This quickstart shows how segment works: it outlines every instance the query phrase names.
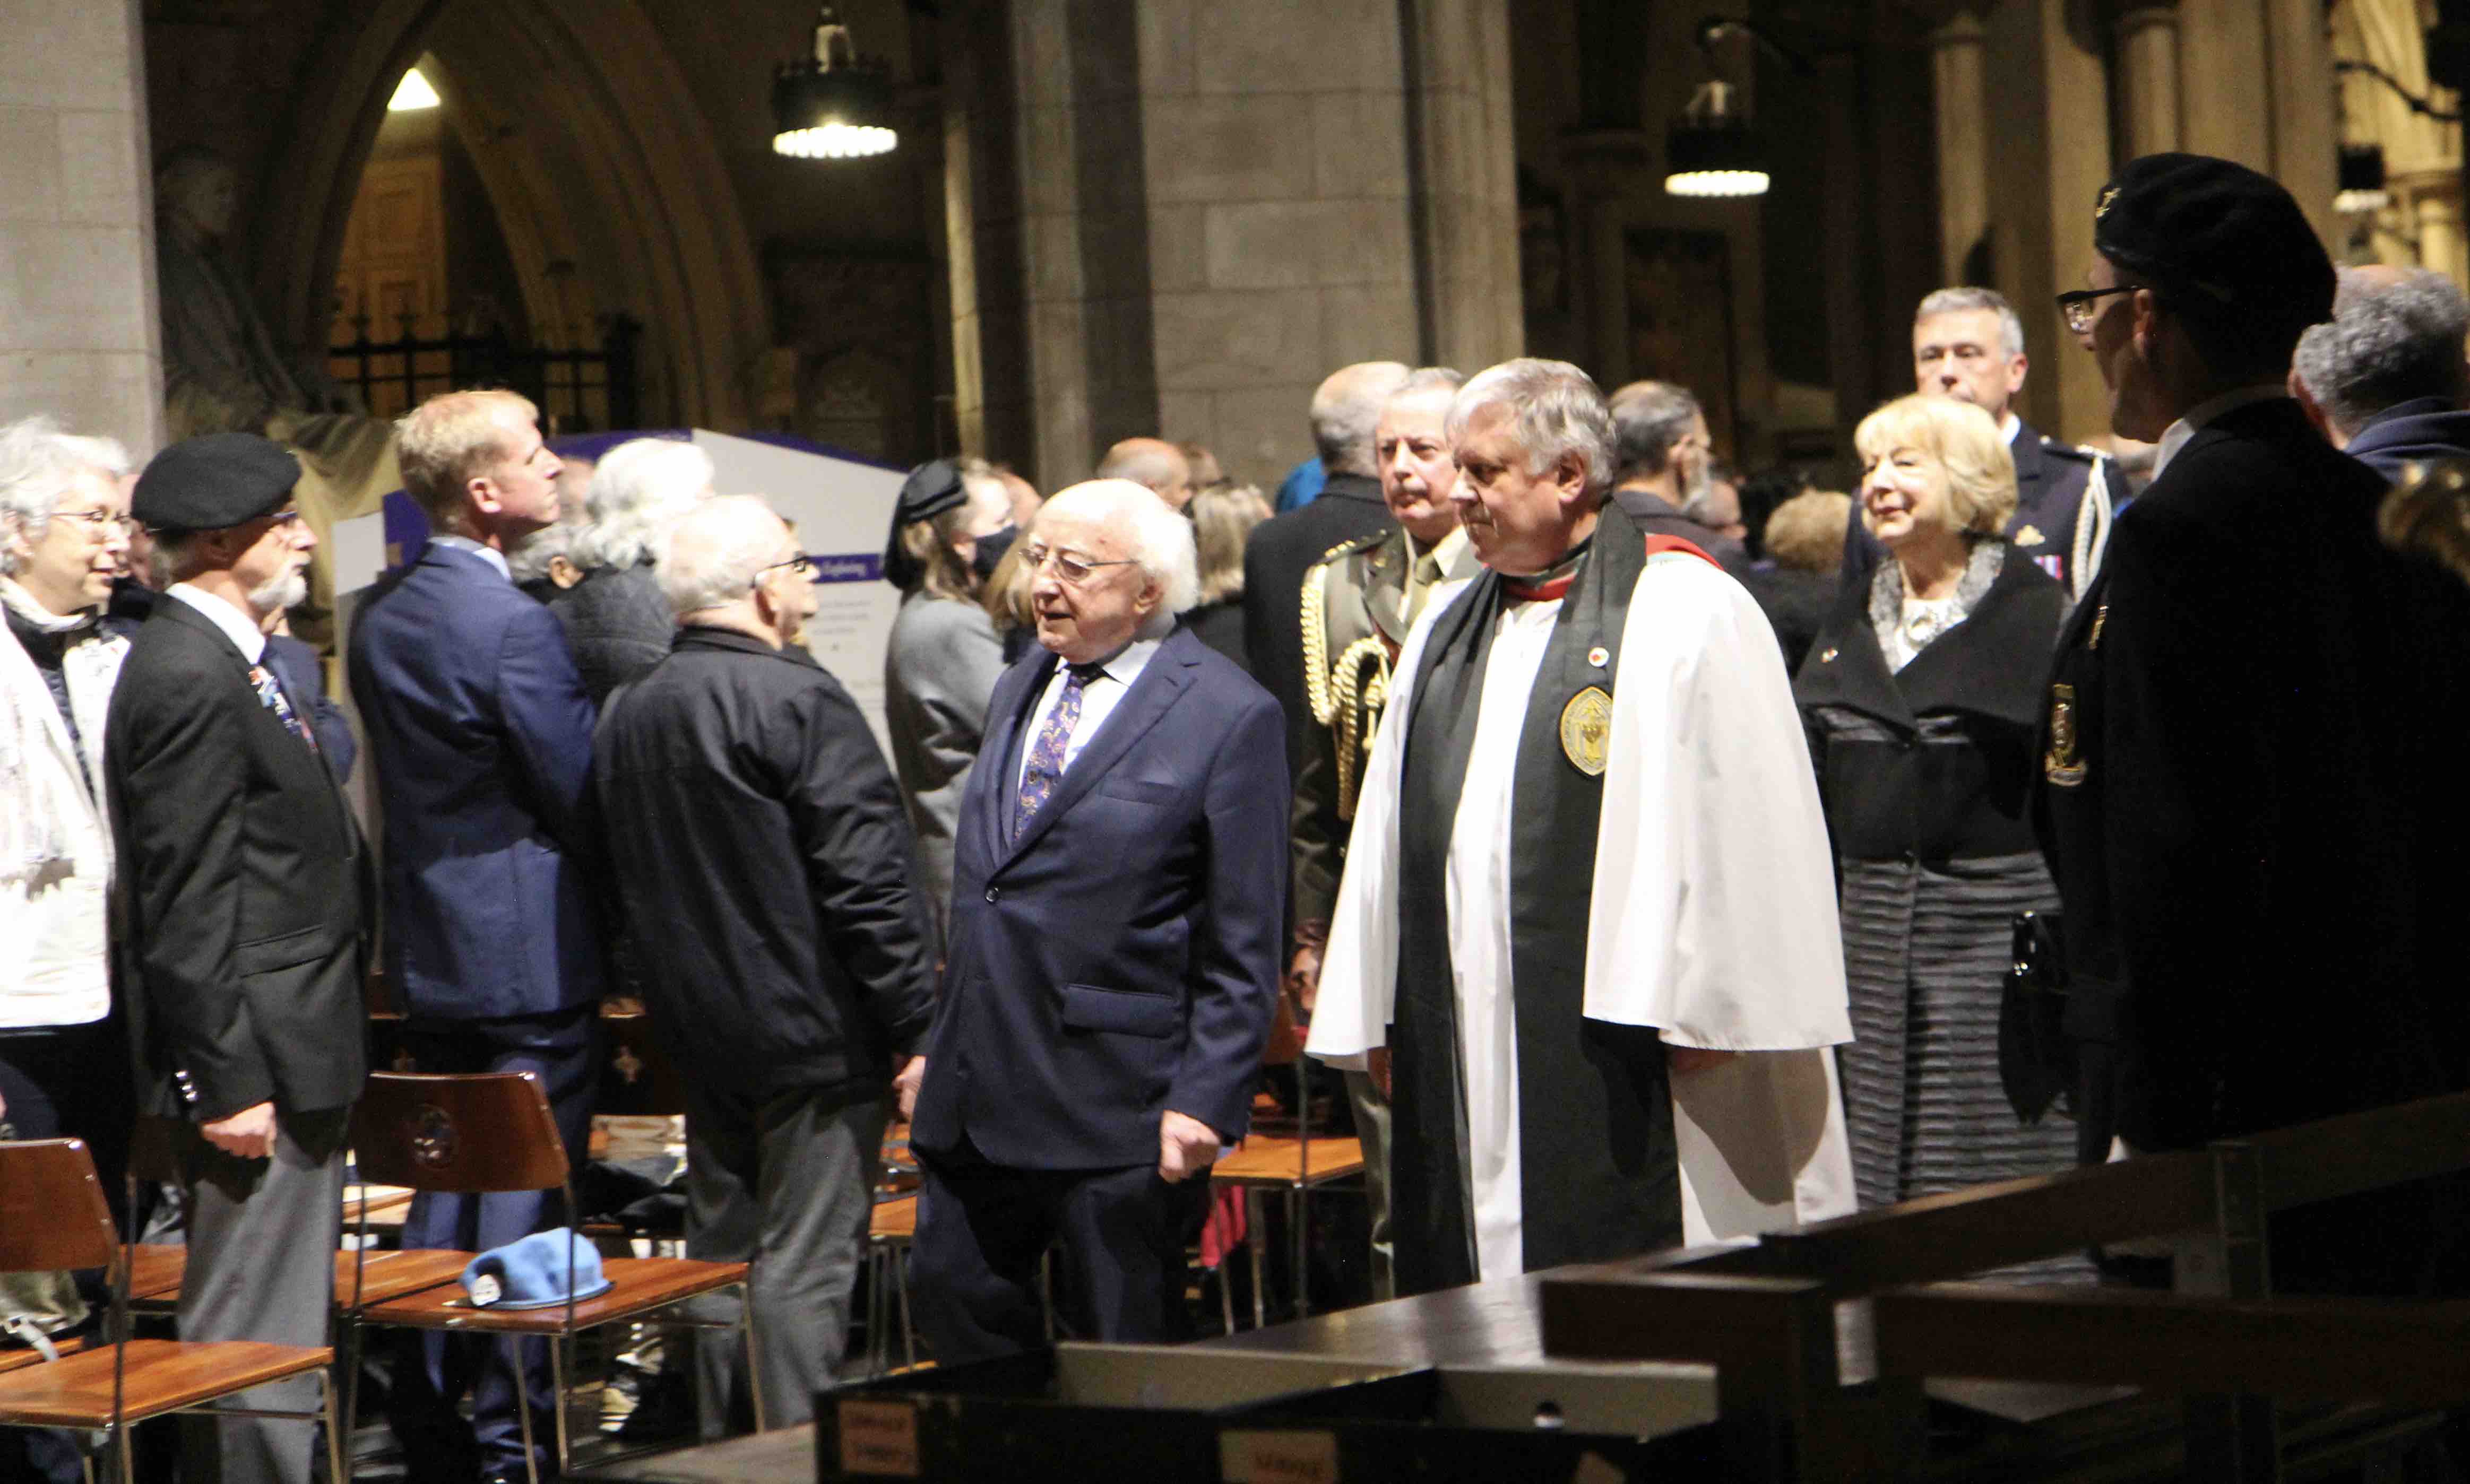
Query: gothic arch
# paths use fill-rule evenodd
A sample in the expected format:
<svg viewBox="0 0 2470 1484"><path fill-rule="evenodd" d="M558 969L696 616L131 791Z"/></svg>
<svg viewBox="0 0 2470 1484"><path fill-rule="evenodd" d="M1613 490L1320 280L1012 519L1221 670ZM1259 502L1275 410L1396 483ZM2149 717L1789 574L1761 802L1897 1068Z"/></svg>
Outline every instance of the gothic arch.
<svg viewBox="0 0 2470 1484"><path fill-rule="evenodd" d="M736 428L748 422L750 373L768 337L761 276L718 146L679 71L636 0L369 0L330 7L328 25L305 71L284 144L267 175L256 243L260 291L285 334L310 345L322 338L344 224L388 97L399 76L426 52L442 66L439 78L502 222L535 320L552 321L571 310L632 313L648 325L641 350L652 408L684 422ZM556 281L558 263L573 264L571 295Z"/></svg>

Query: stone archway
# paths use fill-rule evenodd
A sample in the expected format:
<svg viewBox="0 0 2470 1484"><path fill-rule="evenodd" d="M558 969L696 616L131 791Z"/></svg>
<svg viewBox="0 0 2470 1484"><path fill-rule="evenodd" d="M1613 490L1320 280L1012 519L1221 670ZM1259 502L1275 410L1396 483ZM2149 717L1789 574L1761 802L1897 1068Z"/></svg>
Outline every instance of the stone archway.
<svg viewBox="0 0 2470 1484"><path fill-rule="evenodd" d="M647 409L663 420L735 428L748 422L751 372L769 336L762 280L719 150L684 80L636 0L373 0L332 15L266 179L255 245L259 290L282 335L300 344L321 343L344 224L391 87L415 59L430 54L499 214L534 317L552 320L571 312L633 313L649 327L641 351L652 392Z"/></svg>

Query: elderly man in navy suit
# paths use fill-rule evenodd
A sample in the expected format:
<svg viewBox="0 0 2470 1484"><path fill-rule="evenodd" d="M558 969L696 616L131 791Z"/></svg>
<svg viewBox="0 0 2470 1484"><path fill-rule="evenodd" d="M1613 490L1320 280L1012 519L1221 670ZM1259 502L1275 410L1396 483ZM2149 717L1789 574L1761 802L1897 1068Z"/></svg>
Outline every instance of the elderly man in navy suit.
<svg viewBox="0 0 2470 1484"><path fill-rule="evenodd" d="M595 713L557 618L512 585L503 552L509 544L557 520L559 460L543 443L532 403L508 391L472 391L433 396L397 425L397 452L408 491L428 515L433 536L416 562L382 586L353 623L349 646L351 687L366 727L382 807L385 971L408 1014L407 1044L422 1073L532 1071L543 1080L571 1158L585 1149L594 1067L590 1037L603 973L585 865L593 854L584 821ZM522 1421L504 1346L481 1338L409 1335L388 1407L419 1478L524 1473ZM515 1241L547 1223L544 1195L419 1196L403 1230L404 1246L483 1249ZM546 1427L550 1397L544 1346L528 1341L524 1365L533 1410ZM475 1412L467 1432L453 1406L469 1384Z"/></svg>
<svg viewBox="0 0 2470 1484"><path fill-rule="evenodd" d="M1065 1327L1082 1338L1153 1341L1176 1338L1182 1323L1183 1243L1204 1211L1211 1162L1243 1134L1279 973L1288 788L1280 707L1264 689L1174 621L1198 599L1192 528L1146 488L1107 479L1066 489L1044 506L1026 545L1041 652L1008 670L991 696L987 738L961 806L946 980L924 1056L902 1073L924 1180L914 1258L921 1327L945 1364L1014 1352L1043 1343L1036 1277L1039 1257L1059 1236L1066 1272Z"/></svg>

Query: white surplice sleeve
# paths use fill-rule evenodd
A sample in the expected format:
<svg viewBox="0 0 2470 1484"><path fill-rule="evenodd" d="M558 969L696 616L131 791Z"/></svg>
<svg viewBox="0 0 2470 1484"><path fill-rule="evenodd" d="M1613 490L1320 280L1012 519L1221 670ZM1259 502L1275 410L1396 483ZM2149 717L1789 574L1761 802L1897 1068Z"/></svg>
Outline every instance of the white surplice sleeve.
<svg viewBox="0 0 2470 1484"><path fill-rule="evenodd" d="M1668 1044L1754 1054L1672 1078L1686 1245L1736 1240L1856 1209L1833 1046L1852 1040L1830 848L1801 723L1771 629L1750 595L1732 578L1699 557L1676 552L1650 557L1628 609L1616 687L1592 905L1584 1011L1592 1019L1656 1028Z"/></svg>
<svg viewBox="0 0 2470 1484"><path fill-rule="evenodd" d="M1397 967L1399 799L1411 683L1436 618L1472 585L1464 580L1436 586L1398 657L1358 802L1324 956L1306 1053L1330 1065L1361 1069L1369 1049L1386 1045L1394 999Z"/></svg>

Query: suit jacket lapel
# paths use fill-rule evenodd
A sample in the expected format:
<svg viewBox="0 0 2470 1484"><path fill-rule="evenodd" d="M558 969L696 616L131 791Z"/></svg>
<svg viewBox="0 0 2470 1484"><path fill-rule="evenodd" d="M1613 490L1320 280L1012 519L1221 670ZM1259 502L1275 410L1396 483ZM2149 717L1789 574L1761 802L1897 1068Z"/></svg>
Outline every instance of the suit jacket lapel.
<svg viewBox="0 0 2470 1484"><path fill-rule="evenodd" d="M984 831L985 858L1000 867L1012 852L1007 839L1017 788L1015 777L1023 733L1053 671L1054 656L1041 650L1037 661L1024 661L1014 666L998 684L1017 684L1020 688L1011 704L990 707L990 730L982 746L978 761L996 770L983 795L984 803L974 816L973 826Z"/></svg>
<svg viewBox="0 0 2470 1484"><path fill-rule="evenodd" d="M1187 630L1178 630L1163 644L1069 767L1045 803L1000 856L1006 865L1028 849L1093 787L1097 781L1149 731L1192 684L1187 670L1199 663L1200 640ZM1006 777L1003 802L1008 808L1012 790ZM1042 682L1033 694L1043 694Z"/></svg>

